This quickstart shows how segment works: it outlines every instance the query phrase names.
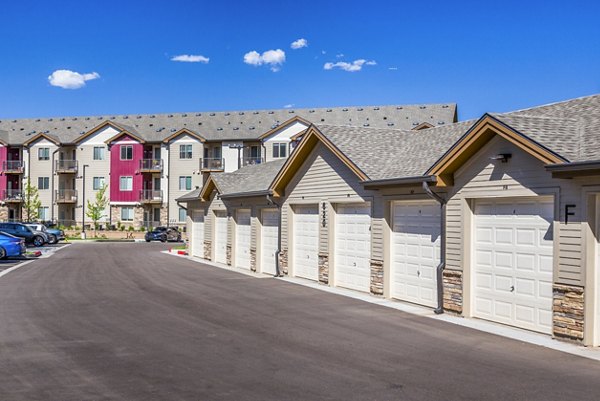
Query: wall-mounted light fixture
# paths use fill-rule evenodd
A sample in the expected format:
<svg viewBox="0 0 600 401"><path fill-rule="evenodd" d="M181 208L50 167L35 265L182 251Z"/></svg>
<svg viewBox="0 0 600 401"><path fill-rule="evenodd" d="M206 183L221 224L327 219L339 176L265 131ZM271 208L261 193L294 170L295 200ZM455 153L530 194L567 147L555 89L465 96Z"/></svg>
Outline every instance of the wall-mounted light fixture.
<svg viewBox="0 0 600 401"><path fill-rule="evenodd" d="M508 161L512 156L512 154L508 153L503 153L490 157L491 160L498 160L504 163L508 162Z"/></svg>

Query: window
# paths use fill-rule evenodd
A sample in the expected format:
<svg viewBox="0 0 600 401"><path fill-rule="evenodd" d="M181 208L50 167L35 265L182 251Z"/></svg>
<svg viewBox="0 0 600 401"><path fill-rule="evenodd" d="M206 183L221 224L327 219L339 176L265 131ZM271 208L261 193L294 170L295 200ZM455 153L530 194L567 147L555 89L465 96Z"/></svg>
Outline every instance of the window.
<svg viewBox="0 0 600 401"><path fill-rule="evenodd" d="M41 221L45 221L49 220L49 207L39 207L38 210L38 219Z"/></svg>
<svg viewBox="0 0 600 401"><path fill-rule="evenodd" d="M183 208L180 207L179 210L179 222L184 222L186 221L187 211Z"/></svg>
<svg viewBox="0 0 600 401"><path fill-rule="evenodd" d="M222 157L221 147L216 147L213 149L213 153L214 159L221 159Z"/></svg>
<svg viewBox="0 0 600 401"><path fill-rule="evenodd" d="M133 158L133 146L131 145L121 145L120 150L120 159L123 160L132 160Z"/></svg>
<svg viewBox="0 0 600 401"><path fill-rule="evenodd" d="M105 178L103 177L93 177L93 190L100 190L105 184ZM122 178L124 178L123 176Z"/></svg>
<svg viewBox="0 0 600 401"><path fill-rule="evenodd" d="M104 160L105 158L105 153L104 155L105 149L106 148L99 146L95 146L93 149L93 160Z"/></svg>
<svg viewBox="0 0 600 401"><path fill-rule="evenodd" d="M188 190L188 191L192 189L192 177L190 176L180 176L179 179L179 190Z"/></svg>
<svg viewBox="0 0 600 401"><path fill-rule="evenodd" d="M285 143L273 143L273 157L276 158L283 158L287 156L287 144Z"/></svg>
<svg viewBox="0 0 600 401"><path fill-rule="evenodd" d="M48 190L49 188L49 177L38 177L38 189L41 190Z"/></svg>
<svg viewBox="0 0 600 401"><path fill-rule="evenodd" d="M50 149L46 147L40 147L42 148L38 148L38 160L49 160L50 156Z"/></svg>
<svg viewBox="0 0 600 401"><path fill-rule="evenodd" d="M134 212L134 208L132 206L128 206L126 207L122 207L121 210L121 220L124 221L133 221Z"/></svg>
<svg viewBox="0 0 600 401"><path fill-rule="evenodd" d="M260 150L259 146L251 146L250 149L250 157L254 159L259 158L260 158Z"/></svg>
<svg viewBox="0 0 600 401"><path fill-rule="evenodd" d="M180 145L179 150L179 158L182 159L192 159L192 144L183 144L185 145Z"/></svg>
<svg viewBox="0 0 600 401"><path fill-rule="evenodd" d="M120 177L120 190L123 191L131 191L133 190L132 185L132 178L134 177L128 176L124 176Z"/></svg>

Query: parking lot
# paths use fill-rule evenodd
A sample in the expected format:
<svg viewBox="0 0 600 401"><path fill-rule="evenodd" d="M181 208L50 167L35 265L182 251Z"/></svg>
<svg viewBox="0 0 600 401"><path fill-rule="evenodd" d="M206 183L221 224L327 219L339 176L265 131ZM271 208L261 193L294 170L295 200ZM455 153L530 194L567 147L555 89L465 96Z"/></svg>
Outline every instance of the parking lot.
<svg viewBox="0 0 600 401"><path fill-rule="evenodd" d="M270 278L259 279L160 253L172 245L157 243L76 243L51 257L37 260L0 278L0 395L0 399L21 400L59 400L116 399L141 400L197 399L294 400L477 400L488 399L503 400L598 399L600 368L598 362L453 325Z"/></svg>

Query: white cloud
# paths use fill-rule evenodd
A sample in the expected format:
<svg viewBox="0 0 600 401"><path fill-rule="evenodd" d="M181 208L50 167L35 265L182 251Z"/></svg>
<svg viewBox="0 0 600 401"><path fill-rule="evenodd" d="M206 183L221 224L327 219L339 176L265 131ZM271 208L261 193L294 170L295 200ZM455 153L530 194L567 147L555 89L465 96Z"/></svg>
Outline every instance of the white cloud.
<svg viewBox="0 0 600 401"><path fill-rule="evenodd" d="M96 72L80 74L80 73L69 70L55 70L48 78L50 85L67 89L78 89L86 85L86 81L92 80L100 78L100 75Z"/></svg>
<svg viewBox="0 0 600 401"><path fill-rule="evenodd" d="M191 55L184 54L176 56L175 56L170 59L172 61L180 62L201 63L207 64L208 63L210 59L209 58L202 55Z"/></svg>
<svg viewBox="0 0 600 401"><path fill-rule="evenodd" d="M302 38L299 39L291 43L291 48L294 49L294 50L303 48L308 46L308 42L306 39Z"/></svg>
<svg viewBox="0 0 600 401"><path fill-rule="evenodd" d="M344 56L344 54L342 53L338 54L337 53L336 58L343 58Z"/></svg>
<svg viewBox="0 0 600 401"><path fill-rule="evenodd" d="M283 106L283 108L288 109L294 107L294 104L287 104Z"/></svg>
<svg viewBox="0 0 600 401"><path fill-rule="evenodd" d="M255 66L268 65L273 72L276 72L280 70L281 66L285 61L286 56L284 51L280 49L270 50L266 51L261 54L256 51L250 51L244 55L244 63Z"/></svg>
<svg viewBox="0 0 600 401"><path fill-rule="evenodd" d="M321 53L323 55L325 55L327 52L324 50L322 50Z"/></svg>
<svg viewBox="0 0 600 401"><path fill-rule="evenodd" d="M388 70L392 70L393 71L398 70L398 67L389 67Z"/></svg>
<svg viewBox="0 0 600 401"><path fill-rule="evenodd" d="M348 62L335 62L337 63L328 62L324 64L324 70L331 70L337 68L350 72L356 72L362 70L364 65L372 66L378 64L373 60L358 59L350 63Z"/></svg>

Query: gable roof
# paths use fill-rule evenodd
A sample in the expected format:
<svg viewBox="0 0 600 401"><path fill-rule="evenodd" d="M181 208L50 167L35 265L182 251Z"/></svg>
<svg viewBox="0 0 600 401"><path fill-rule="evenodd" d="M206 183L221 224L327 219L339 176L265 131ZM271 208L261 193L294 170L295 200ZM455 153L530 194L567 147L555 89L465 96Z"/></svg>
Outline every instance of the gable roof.
<svg viewBox="0 0 600 401"><path fill-rule="evenodd" d="M146 141L140 137L141 136L135 134L127 129L123 128L123 130L118 133L105 141L106 144L110 144L114 142L118 139L123 136L128 136L132 138L138 142L142 144Z"/></svg>
<svg viewBox="0 0 600 401"><path fill-rule="evenodd" d="M262 140L274 134L275 133L287 128L291 126L296 123L301 123L307 126L307 127L311 125L311 123L307 120L299 116L296 116L292 118L279 125L259 136L258 139Z"/></svg>
<svg viewBox="0 0 600 401"><path fill-rule="evenodd" d="M55 137L45 133L38 133L38 134L32 137L23 143L23 146L27 147L38 140L39 139L46 139L58 146L60 145L60 141Z"/></svg>
<svg viewBox="0 0 600 401"><path fill-rule="evenodd" d="M186 128L182 128L174 133L163 140L164 144L172 141L176 138L182 135L186 134L193 137L197 139L201 142L205 142L207 140L206 139L197 133Z"/></svg>
<svg viewBox="0 0 600 401"><path fill-rule="evenodd" d="M200 200L200 196L202 188L195 188L194 190L181 196L181 197L175 199L177 203L178 202L184 202Z"/></svg>
<svg viewBox="0 0 600 401"><path fill-rule="evenodd" d="M55 118L5 119L0 120L0 130L8 131L11 144L22 144L32 135L42 132L55 136L64 144L79 143L90 131L107 122L120 126L128 126L128 130L148 142L161 142L174 133L185 128L197 133L208 141L237 140L257 140L260 136L296 116L302 119L320 124L368 126L383 128L387 127L409 129L425 121L429 122L437 126L451 123L456 120L456 104L428 104L321 108L203 112L160 114L128 115L82 116Z"/></svg>
<svg viewBox="0 0 600 401"><path fill-rule="evenodd" d="M285 159L254 165L246 166L233 172L227 173L211 173L200 192L200 199L205 200L209 200L212 193L215 189L220 194L221 198L230 198L250 196L254 196L270 193L270 187L273 180L285 162Z"/></svg>

